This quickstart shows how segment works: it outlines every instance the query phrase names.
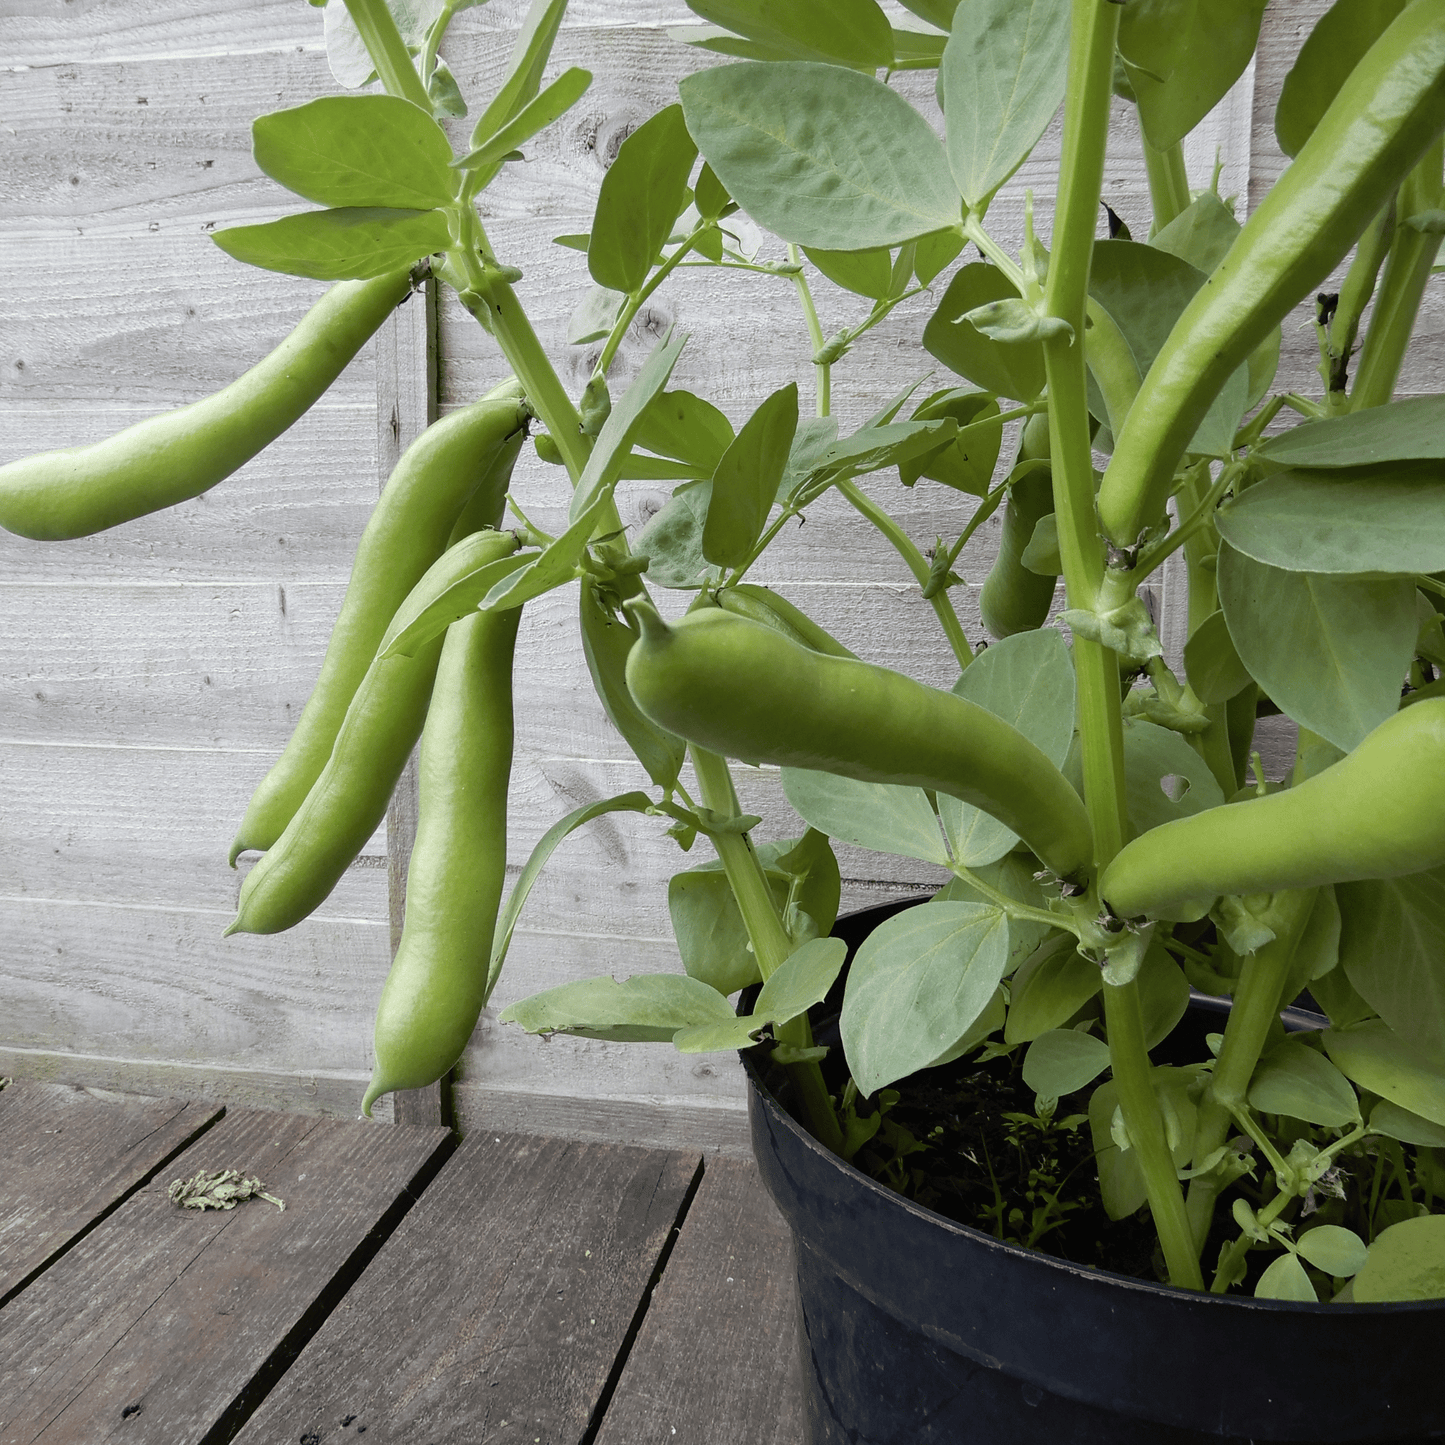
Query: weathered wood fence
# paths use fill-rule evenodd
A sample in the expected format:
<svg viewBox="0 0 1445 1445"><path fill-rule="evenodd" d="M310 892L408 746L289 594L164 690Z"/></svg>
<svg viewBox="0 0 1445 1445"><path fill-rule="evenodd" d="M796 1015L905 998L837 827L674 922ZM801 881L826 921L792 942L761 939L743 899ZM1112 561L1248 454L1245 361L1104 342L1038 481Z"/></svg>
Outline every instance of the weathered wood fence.
<svg viewBox="0 0 1445 1445"><path fill-rule="evenodd" d="M225 867L226 848L252 789L283 745L313 682L367 512L398 451L429 419L493 386L506 371L496 346L457 305L413 299L293 431L228 481L194 502L81 541L43 544L0 535L0 1073L270 1107L353 1115L370 1068L370 1015L393 948L414 807L404 786L388 820L317 915L283 936L221 938L244 874ZM270 219L295 207L250 159L249 124L254 115L332 91L317 10L293 0L0 0L0 460L90 440L219 388L278 342L322 287L236 265L205 239L216 227ZM711 60L670 40L666 26L691 19L681 0L575 0L554 63L586 65L597 77L584 101L487 192L487 224L500 253L527 271L519 292L569 384L581 388L597 349L564 344L566 318L588 287L584 258L548 240L587 228L601 173L629 130L674 98L678 77ZM741 1147L741 1075L729 1057L526 1037L487 1016L463 1061L454 1093L459 1120L653 1144ZM525 913L496 1004L571 978L677 967L664 886L680 856L655 819L603 817L563 845ZM580 803L647 783L591 693L567 589L528 605L521 639L511 861L514 874L546 827ZM758 570L859 651L937 683L949 679L948 652L911 577L862 520L840 503L819 505ZM808 341L785 282L682 270L645 311L620 354L624 380L671 322L694 334L674 379L739 417L788 378L808 383ZM1271 119L1286 66L1325 0L1275 0L1256 64L1188 148L1193 183L1205 184L1219 148L1224 190L1255 202L1282 168ZM839 367L834 393L845 430L935 364L915 345L926 296L904 307ZM525 4L495 0L460 16L447 46L451 65L475 101L497 83ZM961 527L968 501L927 484L905 495L891 473L870 479L920 544ZM927 866L842 849L846 908L932 883ZM1106 200L1143 230L1148 200L1130 114L1119 106ZM529 457L516 486L544 527L565 512L565 477ZM1311 387L1314 334L1287 322L1281 383ZM744 804L780 831L776 777L743 771ZM626 484L618 497L626 523L640 523L667 498L655 484ZM1045 215L1057 130L1023 171ZM958 595L973 636L988 541ZM1439 294L1425 320L1424 364L1440 374ZM824 326L851 319L855 301L823 283ZM931 105L931 72L894 78L911 98ZM1023 202L1004 199L991 218L1018 232ZM1177 613L1162 596L1162 628L1178 647Z"/></svg>

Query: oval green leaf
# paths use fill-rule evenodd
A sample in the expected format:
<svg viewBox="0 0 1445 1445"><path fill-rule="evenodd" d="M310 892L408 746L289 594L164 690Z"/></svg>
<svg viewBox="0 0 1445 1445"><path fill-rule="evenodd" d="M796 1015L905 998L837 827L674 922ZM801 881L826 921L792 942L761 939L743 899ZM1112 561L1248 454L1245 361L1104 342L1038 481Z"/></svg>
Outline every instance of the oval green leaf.
<svg viewBox="0 0 1445 1445"><path fill-rule="evenodd" d="M966 265L957 272L923 331L924 349L951 370L988 392L1026 402L1035 400L1045 388L1043 346L1035 340L1009 344L988 338L966 319L968 313L989 302L1018 298L1018 293L1000 270L985 262Z"/></svg>
<svg viewBox="0 0 1445 1445"><path fill-rule="evenodd" d="M1445 1298L1445 1214L1404 1220L1384 1230L1370 1246L1366 1262L1354 1279L1353 1298L1358 1303Z"/></svg>
<svg viewBox="0 0 1445 1445"><path fill-rule="evenodd" d="M1022 1075L1024 1082L1042 1097L1056 1099L1084 1088L1109 1066L1109 1048L1103 1041L1083 1031L1068 1029L1055 1029L1043 1033L1034 1039L1024 1057Z"/></svg>
<svg viewBox="0 0 1445 1445"><path fill-rule="evenodd" d="M261 170L296 194L323 206L429 210L448 205L455 198L457 177L450 169L453 148L436 120L408 100L389 95L327 96L297 107L259 117L252 126L254 156Z"/></svg>
<svg viewBox="0 0 1445 1445"><path fill-rule="evenodd" d="M895 245L959 222L960 206L941 143L927 123L899 94L869 76L825 64L752 62L706 70L685 78L679 86L689 131L721 181L753 219L786 240L830 250L849 251Z"/></svg>
<svg viewBox="0 0 1445 1445"><path fill-rule="evenodd" d="M1238 656L1267 695L1293 720L1349 752L1367 733L1397 711L1401 684L1414 652L1417 629L1413 585L1406 579L1366 580L1287 571L1255 561L1224 542L1220 549L1217 575L1220 600Z"/></svg>
<svg viewBox="0 0 1445 1445"><path fill-rule="evenodd" d="M1331 1059L1356 1085L1436 1124L1445 1126L1445 1057L1438 1052L1428 1056L1410 1047L1381 1020L1373 1019L1347 1028L1326 1030L1321 1039Z"/></svg>
<svg viewBox="0 0 1445 1445"><path fill-rule="evenodd" d="M1257 1066L1249 1087L1248 1103L1262 1113L1285 1115L1327 1127L1342 1128L1358 1123L1360 1118L1357 1095L1341 1071L1318 1051L1300 1042L1286 1040L1268 1051Z"/></svg>
<svg viewBox="0 0 1445 1445"><path fill-rule="evenodd" d="M862 782L819 771L783 767L782 772L784 792L792 806L806 822L832 838L871 850L917 858L947 867L948 858L936 816L922 788Z"/></svg>
<svg viewBox="0 0 1445 1445"><path fill-rule="evenodd" d="M451 241L448 219L442 211L369 207L348 207L288 216L274 222L230 228L211 234L211 239L230 256L257 267L320 280L370 279L444 249Z"/></svg>
<svg viewBox="0 0 1445 1445"><path fill-rule="evenodd" d="M855 1082L864 1096L931 1063L951 1048L990 1005L1009 959L1007 917L997 908L974 904L932 902L897 915L875 930L858 950L851 967L840 1022L844 1050Z"/></svg>

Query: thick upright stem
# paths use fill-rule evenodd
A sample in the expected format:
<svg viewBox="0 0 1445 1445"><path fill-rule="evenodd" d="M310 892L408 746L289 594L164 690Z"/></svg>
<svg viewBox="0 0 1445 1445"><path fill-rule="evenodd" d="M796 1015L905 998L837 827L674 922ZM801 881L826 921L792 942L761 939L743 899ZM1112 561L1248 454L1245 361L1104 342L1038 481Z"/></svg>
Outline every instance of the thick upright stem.
<svg viewBox="0 0 1445 1445"><path fill-rule="evenodd" d="M1154 220L1153 232L1161 230L1185 210L1192 203L1181 144L1176 143L1165 151L1156 150L1145 137L1142 141Z"/></svg>
<svg viewBox="0 0 1445 1445"><path fill-rule="evenodd" d="M1399 192L1397 225L1364 344L1349 407L1352 411L1383 405L1391 400L1421 303L1442 239L1441 234L1417 230L1405 223L1412 217L1439 207L1441 199L1442 141L1436 140L1404 182Z"/></svg>
<svg viewBox="0 0 1445 1445"><path fill-rule="evenodd" d="M1272 1025L1277 1020L1289 968L1318 891L1309 889L1277 894L1272 908L1276 938L1245 958L1235 989L1222 1044L1205 1099L1201 1103L1196 1122L1195 1159L1201 1162L1225 1143L1233 1123L1233 1110L1246 1106L1248 1087ZM1217 1174L1204 1174L1191 1181L1188 1198L1188 1218L1198 1247L1202 1248L1210 1226L1221 1182Z"/></svg>
<svg viewBox="0 0 1445 1445"><path fill-rule="evenodd" d="M354 22L386 91L410 101L429 114L433 112L430 99L392 16L384 0L345 0L346 7Z"/></svg>
<svg viewBox="0 0 1445 1445"><path fill-rule="evenodd" d="M749 839L743 833L715 834L713 842L738 905L764 981L772 976L794 949L774 904L769 885ZM801 1098L811 1132L824 1146L839 1153L844 1140L817 1061L813 1060L786 1065ZM703 805L722 816L736 816L739 810L736 795L725 758L694 746L689 748ZM806 1014L775 1030L779 1041L797 1048L808 1048L813 1040Z"/></svg>
<svg viewBox="0 0 1445 1445"><path fill-rule="evenodd" d="M1104 165L1118 7L1105 0L1074 0L1060 179L1045 300L1047 314L1066 320L1073 332L1045 342L1051 430L1051 451L1060 549L1070 606L1090 610L1098 606L1105 572L1096 513L1086 394L1084 345L1087 288ZM1125 1122L1144 1175L1149 1203L1172 1283L1202 1289L1202 1281L1146 1049L1137 985L1105 986L1105 1015L1114 1080ZM1087 807L1095 835L1096 866L1105 866L1124 843L1126 826L1118 657L1110 650L1076 635L1074 644Z"/></svg>

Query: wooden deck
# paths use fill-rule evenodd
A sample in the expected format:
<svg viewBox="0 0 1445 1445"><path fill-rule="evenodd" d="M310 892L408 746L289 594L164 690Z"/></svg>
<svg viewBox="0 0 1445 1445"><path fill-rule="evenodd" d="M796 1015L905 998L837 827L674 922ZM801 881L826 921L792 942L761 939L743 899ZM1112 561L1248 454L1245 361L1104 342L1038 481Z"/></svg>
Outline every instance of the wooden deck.
<svg viewBox="0 0 1445 1445"><path fill-rule="evenodd" d="M225 1445L319 1445L356 1440L374 1445L796 1445L803 1439L790 1241L751 1164L718 1156L476 1131L459 1144L447 1129L232 1110L178 1100L133 1099L20 1080L0 1090L0 1445ZM286 1209L253 1198L230 1211L182 1209L168 1198L169 1182L229 1167L260 1178Z"/></svg>

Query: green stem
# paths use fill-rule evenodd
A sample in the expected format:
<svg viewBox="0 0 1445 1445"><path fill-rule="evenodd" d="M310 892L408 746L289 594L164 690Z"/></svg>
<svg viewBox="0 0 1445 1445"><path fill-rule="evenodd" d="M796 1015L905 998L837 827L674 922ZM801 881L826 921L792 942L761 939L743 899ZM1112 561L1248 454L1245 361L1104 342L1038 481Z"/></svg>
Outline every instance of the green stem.
<svg viewBox="0 0 1445 1445"><path fill-rule="evenodd" d="M1142 143L1154 220L1153 229L1155 235L1191 205L1191 197L1181 144L1177 142L1165 151L1157 150L1143 137Z"/></svg>
<svg viewBox="0 0 1445 1445"><path fill-rule="evenodd" d="M347 7L387 93L411 101L428 114L432 114L431 102L385 0L344 0Z"/></svg>
<svg viewBox="0 0 1445 1445"><path fill-rule="evenodd" d="M1203 1160L1225 1143L1237 1111L1246 1108L1248 1087L1272 1027L1277 1020L1290 966L1318 890L1309 889L1277 894L1274 901L1276 937L1243 960L1221 1046L1208 1089L1198 1111L1195 1139L1195 1158ZM1191 1228L1200 1249L1208 1234L1220 1185L1217 1175L1200 1175L1190 1182L1187 1205Z"/></svg>
<svg viewBox="0 0 1445 1445"><path fill-rule="evenodd" d="M1074 933L1076 939L1080 932L1078 926L1069 918L1024 904L990 885L965 866L955 863L949 865L951 872L971 889L990 901L1010 918L1040 923L1051 930L1060 929Z"/></svg>
<svg viewBox="0 0 1445 1445"><path fill-rule="evenodd" d="M892 517L850 480L836 483L838 491L889 540L903 559L921 587L928 583L930 572L929 564L912 541ZM973 653L946 590L942 589L929 600L961 669L966 668L973 659Z"/></svg>
<svg viewBox="0 0 1445 1445"><path fill-rule="evenodd" d="M1391 399L1442 238L1439 234L1418 231L1404 223L1412 216L1439 207L1441 197L1442 141L1437 140L1402 184L1397 202L1399 219L1363 347L1355 385L1350 397L1351 411L1383 405Z"/></svg>
<svg viewBox="0 0 1445 1445"><path fill-rule="evenodd" d="M1105 571L1097 521L1086 393L1084 346L1073 341L1084 336L1088 279L1102 184L1119 8L1105 0L1074 0L1059 187L1044 303L1047 314L1067 321L1073 334L1053 337L1044 345L1049 397L1050 444L1061 558L1070 606L1093 610L1099 601ZM1136 1151L1171 1282L1181 1286L1203 1288L1147 1051L1137 984L1104 986L1105 1016L1113 1074L1125 1123ZM1123 844L1126 829L1120 689L1117 654L1077 636L1074 643L1086 801L1095 837L1096 867L1103 868Z"/></svg>
<svg viewBox="0 0 1445 1445"><path fill-rule="evenodd" d="M794 949L779 917L765 876L747 834L715 834L712 840L740 910L763 980L772 976ZM825 1147L838 1154L843 1146L843 1136L817 1060L786 1065L790 1076L801 1097L811 1131ZM720 756L692 745L689 750L697 778L700 798L705 807L725 816L736 816L740 812L727 762ZM806 1014L774 1030L779 1041L797 1048L809 1048L813 1042Z"/></svg>
<svg viewBox="0 0 1445 1445"><path fill-rule="evenodd" d="M1231 462L1222 468L1219 476L1202 498L1196 501L1183 521L1169 534L1140 553L1136 571L1139 578L1147 577L1155 570L1179 547L1185 545L1193 534L1209 522L1218 503L1243 472L1243 462Z"/></svg>
<svg viewBox="0 0 1445 1445"><path fill-rule="evenodd" d="M1373 295L1380 271L1388 255L1395 228L1395 203L1393 199L1373 220L1360 240L1338 297L1328 336L1330 362L1324 381L1327 391L1333 399L1347 389L1349 362L1357 341L1359 325L1366 307Z"/></svg>
<svg viewBox="0 0 1445 1445"><path fill-rule="evenodd" d="M1029 299L1030 284L1022 268L1015 259L984 227L980 219L970 211L963 220L962 227L965 237L975 243L986 258L994 264L1010 281L1024 299Z"/></svg>
<svg viewBox="0 0 1445 1445"><path fill-rule="evenodd" d="M789 262L799 267L792 277L804 313L815 355L825 346L825 339L807 278L801 267L801 255L799 247L790 242L787 249ZM823 417L830 415L831 405L831 366L823 363L815 363L816 397L816 416Z"/></svg>
<svg viewBox="0 0 1445 1445"><path fill-rule="evenodd" d="M419 66L420 76L424 86L428 85L435 70L440 44L455 15L458 0L444 0L444 4L433 25L429 28Z"/></svg>
<svg viewBox="0 0 1445 1445"><path fill-rule="evenodd" d="M710 228L712 223L702 221L637 291L630 294L605 343L594 370L596 374L606 375L624 336L641 308L662 283L692 250L700 236Z"/></svg>

